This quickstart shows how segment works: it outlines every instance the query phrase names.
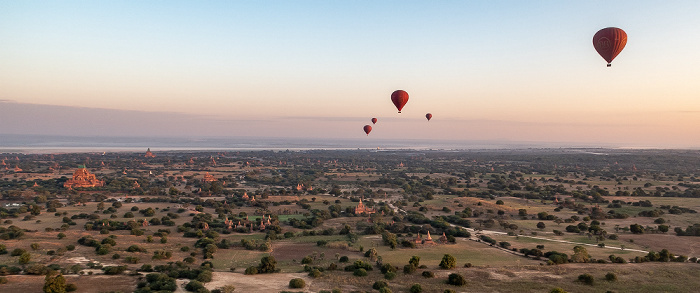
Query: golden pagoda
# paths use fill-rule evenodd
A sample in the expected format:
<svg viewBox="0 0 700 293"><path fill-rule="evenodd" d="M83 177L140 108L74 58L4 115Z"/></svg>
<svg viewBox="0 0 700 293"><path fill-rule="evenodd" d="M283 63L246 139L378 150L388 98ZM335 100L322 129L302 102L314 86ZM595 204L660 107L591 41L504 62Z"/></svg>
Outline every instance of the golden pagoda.
<svg viewBox="0 0 700 293"><path fill-rule="evenodd" d="M217 181L217 179L213 177L214 176L208 173L210 172L206 172L203 179L205 183L206 182L212 182Z"/></svg>
<svg viewBox="0 0 700 293"><path fill-rule="evenodd" d="M357 206L354 211L354 214L360 214L364 213L368 214L372 214L376 212L376 210L372 208L366 207L362 202L362 200L361 199L359 203Z"/></svg>
<svg viewBox="0 0 700 293"><path fill-rule="evenodd" d="M81 165L74 173L72 178L68 180L64 183L64 187L71 189L77 187L99 187L104 186L104 181L97 179L95 175L88 172L84 165Z"/></svg>
<svg viewBox="0 0 700 293"><path fill-rule="evenodd" d="M146 153L144 157L149 158L154 158L155 156L150 150L150 148L148 148Z"/></svg>

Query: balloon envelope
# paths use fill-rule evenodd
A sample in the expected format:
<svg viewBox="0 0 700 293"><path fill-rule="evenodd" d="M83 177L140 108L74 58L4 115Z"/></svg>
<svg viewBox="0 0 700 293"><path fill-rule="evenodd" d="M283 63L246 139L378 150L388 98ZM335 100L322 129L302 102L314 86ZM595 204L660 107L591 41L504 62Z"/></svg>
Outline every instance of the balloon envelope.
<svg viewBox="0 0 700 293"><path fill-rule="evenodd" d="M391 95L391 99L393 103L396 107L400 114L402 109L408 101L409 97L408 93L402 90L395 90Z"/></svg>
<svg viewBox="0 0 700 293"><path fill-rule="evenodd" d="M370 125L365 125L363 128L364 132L368 135L371 132L372 128Z"/></svg>
<svg viewBox="0 0 700 293"><path fill-rule="evenodd" d="M425 116L428 121L430 121L430 119L431 119L433 115L431 113L427 113Z"/></svg>
<svg viewBox="0 0 700 293"><path fill-rule="evenodd" d="M378 122L377 118L372 118L371 121L373 124L376 124L377 120Z"/></svg>
<svg viewBox="0 0 700 293"><path fill-rule="evenodd" d="M593 36L593 44L595 49L601 56L604 59L608 62L607 66L610 67L613 60L625 47L627 40L627 34L621 29L613 27L609 27L600 30Z"/></svg>

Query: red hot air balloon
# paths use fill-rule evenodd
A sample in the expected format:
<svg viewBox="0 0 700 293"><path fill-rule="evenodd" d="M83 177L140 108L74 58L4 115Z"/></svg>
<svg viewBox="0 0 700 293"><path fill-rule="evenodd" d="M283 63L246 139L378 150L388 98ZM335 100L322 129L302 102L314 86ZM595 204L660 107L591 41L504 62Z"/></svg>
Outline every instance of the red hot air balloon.
<svg viewBox="0 0 700 293"><path fill-rule="evenodd" d="M364 132L368 135L371 132L372 128L370 125L365 125L363 128Z"/></svg>
<svg viewBox="0 0 700 293"><path fill-rule="evenodd" d="M407 102L409 98L409 97L408 93L402 90L397 90L393 92L391 96L391 100L398 110L398 113L401 113L402 108L404 107Z"/></svg>
<svg viewBox="0 0 700 293"><path fill-rule="evenodd" d="M601 56L604 59L608 62L607 67L610 67L613 60L624 48L627 42L627 34L621 29L613 27L609 27L600 30L593 36L593 44L595 49Z"/></svg>
<svg viewBox="0 0 700 293"><path fill-rule="evenodd" d="M431 119L433 115L431 113L427 113L425 116L428 121L430 121L430 119Z"/></svg>
<svg viewBox="0 0 700 293"><path fill-rule="evenodd" d="M372 118L371 121L373 124L376 124L378 120L376 119L378 118Z"/></svg>

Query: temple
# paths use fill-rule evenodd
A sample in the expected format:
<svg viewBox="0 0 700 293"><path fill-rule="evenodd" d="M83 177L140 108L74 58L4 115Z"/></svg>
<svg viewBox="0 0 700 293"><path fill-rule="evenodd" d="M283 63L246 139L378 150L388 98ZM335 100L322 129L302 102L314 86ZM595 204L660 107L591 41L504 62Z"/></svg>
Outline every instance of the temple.
<svg viewBox="0 0 700 293"><path fill-rule="evenodd" d="M361 213L371 214L376 213L376 210L372 208L366 207L363 203L361 199L359 203L357 206L354 211L354 214L363 214Z"/></svg>
<svg viewBox="0 0 700 293"><path fill-rule="evenodd" d="M212 176L214 175L209 174L209 172L206 172L203 179L204 182L213 182L218 180Z"/></svg>
<svg viewBox="0 0 700 293"><path fill-rule="evenodd" d="M74 173L72 178L68 180L64 183L64 187L70 189L78 187L99 187L104 186L104 181L98 180L94 174L90 174L87 170L84 165L81 165Z"/></svg>
<svg viewBox="0 0 700 293"><path fill-rule="evenodd" d="M150 148L148 148L146 153L144 157L149 158L155 158L155 156L150 150Z"/></svg>

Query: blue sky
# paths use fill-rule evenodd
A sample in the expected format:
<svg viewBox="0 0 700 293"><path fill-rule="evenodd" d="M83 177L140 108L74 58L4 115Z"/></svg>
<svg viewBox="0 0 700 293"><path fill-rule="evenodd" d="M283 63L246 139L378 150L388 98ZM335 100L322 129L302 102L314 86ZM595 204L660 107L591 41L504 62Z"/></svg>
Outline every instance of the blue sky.
<svg viewBox="0 0 700 293"><path fill-rule="evenodd" d="M176 113L206 123L207 119L249 125L248 130L268 136L364 137L361 127L373 116L381 119L373 132L375 138L494 139L618 143L645 145L700 146L700 82L699 1L191 1L0 1L0 100L12 103L123 110ZM623 28L629 37L627 46L608 69L593 48L591 38L597 30L610 26ZM397 114L388 97L396 88L408 91L411 98L402 115ZM21 126L8 121L0 126L0 133L22 132ZM435 115L428 125L423 117L427 111ZM234 131L220 135L235 136L242 133ZM170 133L166 122L159 130Z"/></svg>

